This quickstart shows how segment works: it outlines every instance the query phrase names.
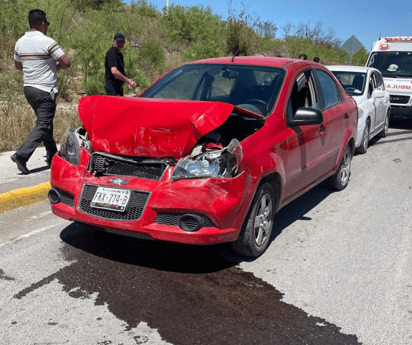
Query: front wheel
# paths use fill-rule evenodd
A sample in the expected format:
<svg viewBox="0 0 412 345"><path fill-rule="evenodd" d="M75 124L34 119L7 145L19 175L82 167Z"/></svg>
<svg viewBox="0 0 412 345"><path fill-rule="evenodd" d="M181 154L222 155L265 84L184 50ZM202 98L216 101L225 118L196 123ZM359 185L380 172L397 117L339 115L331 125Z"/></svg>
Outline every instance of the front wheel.
<svg viewBox="0 0 412 345"><path fill-rule="evenodd" d="M241 231L237 240L231 243L232 250L241 255L252 257L258 257L265 251L269 243L273 227L274 216L277 205L277 201L271 184L266 182L260 186L254 198L250 209L243 225Z"/></svg>
<svg viewBox="0 0 412 345"><path fill-rule="evenodd" d="M355 150L359 153L362 154L366 153L369 146L370 128L370 126L369 119L366 123L363 135L361 145Z"/></svg>
<svg viewBox="0 0 412 345"><path fill-rule="evenodd" d="M379 137L384 138L388 135L389 130L390 114L390 113L389 110L385 118L384 128L382 130L378 135Z"/></svg>
<svg viewBox="0 0 412 345"><path fill-rule="evenodd" d="M351 164L352 156L352 151L349 145L348 145L345 150L338 169L335 174L327 179L327 185L332 188L338 191L343 190L347 185L349 181Z"/></svg>

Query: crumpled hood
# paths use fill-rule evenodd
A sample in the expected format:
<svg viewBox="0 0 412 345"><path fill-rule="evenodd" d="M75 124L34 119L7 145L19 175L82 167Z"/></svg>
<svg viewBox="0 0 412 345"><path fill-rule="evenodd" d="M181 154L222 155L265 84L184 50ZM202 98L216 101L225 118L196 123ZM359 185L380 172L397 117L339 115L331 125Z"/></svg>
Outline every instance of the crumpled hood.
<svg viewBox="0 0 412 345"><path fill-rule="evenodd" d="M135 98L108 96L89 96L81 99L78 108L80 118L88 134L94 151L102 151L114 154L158 158L166 158L173 157L178 159L190 154L194 146L202 136L222 125L230 115L234 106L228 103L172 100L164 100L144 98ZM248 115L255 117L253 113Z"/></svg>

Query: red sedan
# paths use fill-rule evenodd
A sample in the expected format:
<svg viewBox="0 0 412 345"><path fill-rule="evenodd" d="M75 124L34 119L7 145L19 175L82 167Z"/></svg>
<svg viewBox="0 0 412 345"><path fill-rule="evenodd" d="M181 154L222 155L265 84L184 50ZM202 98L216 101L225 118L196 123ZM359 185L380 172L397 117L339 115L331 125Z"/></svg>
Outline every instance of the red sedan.
<svg viewBox="0 0 412 345"><path fill-rule="evenodd" d="M354 151L357 120L357 108L353 99L346 94L333 75L324 67L306 60L265 57L228 57L191 62L175 69L155 82L137 97L91 96L82 98L77 109L83 126L67 131L59 153L53 158L51 170L52 189L49 193L53 213L63 218L99 228L106 231L143 238L198 244L231 242L233 249L240 254L255 257L263 253L269 244L276 211L324 180L337 190L345 188L349 180L351 160Z"/></svg>

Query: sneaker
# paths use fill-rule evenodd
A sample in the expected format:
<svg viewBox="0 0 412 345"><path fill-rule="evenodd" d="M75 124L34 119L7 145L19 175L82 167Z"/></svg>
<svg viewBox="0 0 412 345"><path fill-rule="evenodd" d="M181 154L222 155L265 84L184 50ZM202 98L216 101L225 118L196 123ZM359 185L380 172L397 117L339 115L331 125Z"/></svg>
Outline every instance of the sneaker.
<svg viewBox="0 0 412 345"><path fill-rule="evenodd" d="M25 174L29 174L30 172L27 167L26 164L26 162L19 156L15 153L15 154L11 156L11 160L16 163L18 168L21 172Z"/></svg>

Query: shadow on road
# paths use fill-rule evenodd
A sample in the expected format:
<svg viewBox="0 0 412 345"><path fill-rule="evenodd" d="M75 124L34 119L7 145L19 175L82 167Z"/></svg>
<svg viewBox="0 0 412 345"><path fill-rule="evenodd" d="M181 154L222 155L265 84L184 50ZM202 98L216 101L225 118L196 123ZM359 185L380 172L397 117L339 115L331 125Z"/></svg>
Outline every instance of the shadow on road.
<svg viewBox="0 0 412 345"><path fill-rule="evenodd" d="M243 261L253 261L257 259L237 255L231 251L229 244L203 245L192 245L168 242L144 240L104 232L90 226L80 225L73 223L61 232L61 239L69 245L99 257L124 263L143 267L154 268L158 270L193 274L214 272L234 266ZM286 206L275 215L274 226L269 245L274 245L273 243L283 230L298 220L312 220L304 215L315 207L334 191L321 186L313 189Z"/></svg>
<svg viewBox="0 0 412 345"><path fill-rule="evenodd" d="M389 127L391 128L408 130L412 130L412 119L391 119L390 122Z"/></svg>
<svg viewBox="0 0 412 345"><path fill-rule="evenodd" d="M125 236L108 233L92 228L94 227L81 226L74 223L62 231L60 235L61 239L69 245L86 252L102 258L127 264L150 268L165 271L191 273L206 273L219 271L235 265L224 258L221 253L229 249L226 244L206 246L198 246L176 243L159 241L143 240Z"/></svg>
<svg viewBox="0 0 412 345"><path fill-rule="evenodd" d="M30 173L34 173L43 171L48 170L50 170L50 166L46 165L45 166L33 169L30 170Z"/></svg>

